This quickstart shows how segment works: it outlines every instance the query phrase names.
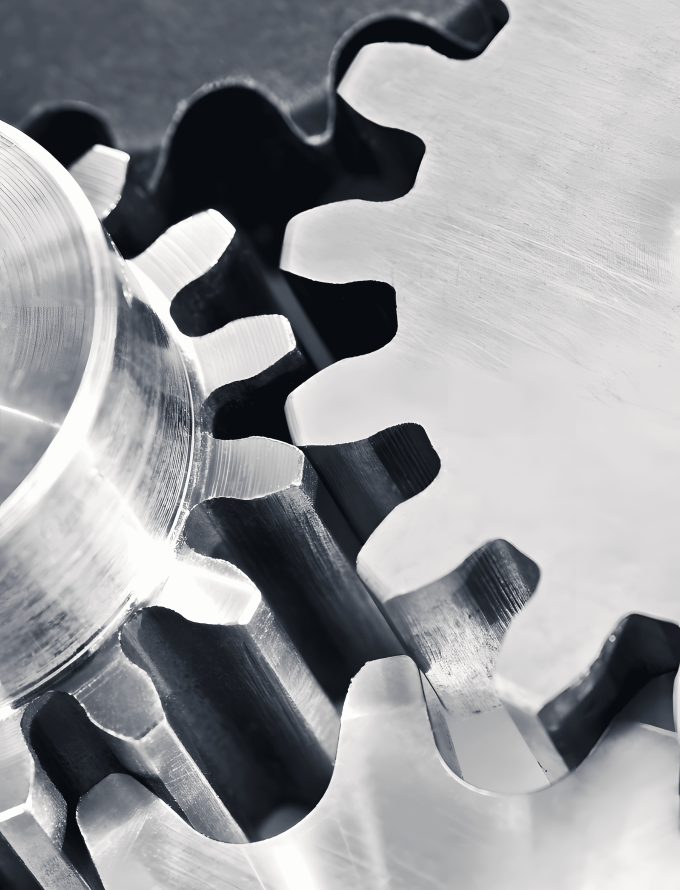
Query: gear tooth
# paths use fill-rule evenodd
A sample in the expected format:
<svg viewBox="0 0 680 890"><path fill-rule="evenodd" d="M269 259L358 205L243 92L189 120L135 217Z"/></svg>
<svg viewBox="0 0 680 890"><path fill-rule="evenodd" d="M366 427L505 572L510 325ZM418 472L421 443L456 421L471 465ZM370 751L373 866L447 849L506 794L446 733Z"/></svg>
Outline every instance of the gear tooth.
<svg viewBox="0 0 680 890"><path fill-rule="evenodd" d="M87 890L86 885L61 850L66 822L66 803L42 768L21 725L29 722L35 705L30 705L29 709L12 711L0 721L0 832L43 890Z"/></svg>
<svg viewBox="0 0 680 890"><path fill-rule="evenodd" d="M151 677L173 711L178 729L205 764L228 808L250 836L279 801L292 795L311 808L317 803L330 781L337 744L339 725L337 713L267 606L255 584L235 566L194 552L186 545L180 552L170 577L153 605L137 613L122 629L123 646Z"/></svg>
<svg viewBox="0 0 680 890"><path fill-rule="evenodd" d="M155 601L154 606L170 609L192 623L218 625L247 624L262 600L261 593L253 582L235 566L227 562L203 556L185 545L180 551L173 572Z"/></svg>
<svg viewBox="0 0 680 890"><path fill-rule="evenodd" d="M203 376L205 389L208 394L222 386L256 376L296 349L296 342L289 320L281 315L264 315L238 319L215 331L200 337L194 337L192 341Z"/></svg>
<svg viewBox="0 0 680 890"><path fill-rule="evenodd" d="M510 887L583 886L584 875L594 878L595 886L674 887L677 873L677 831L672 823L675 805L671 778L677 771L677 740L633 723L616 725L583 765L579 774L533 795L481 794L447 772L434 746L417 668L409 658L392 658L367 664L353 682L344 705L336 772L320 809L287 836L243 848L213 842L192 832L170 809L127 776L110 776L82 798L77 817L106 890L129 890L129 875L143 874L148 886L191 888L222 886L225 874L237 888L330 887L404 886L404 856L376 855L376 824L388 834L394 850L408 850L409 887L421 885L451 887L451 875L458 875L459 886ZM621 851L650 850L654 856L621 855Z"/></svg>
<svg viewBox="0 0 680 890"><path fill-rule="evenodd" d="M107 744L122 764L134 774L151 783L160 795L176 805L195 829L214 839L231 843L245 843L247 838L208 782L200 768L170 725L157 690L148 674L126 657L117 636L87 664L67 681L64 687L82 706L90 719L103 733Z"/></svg>
<svg viewBox="0 0 680 890"><path fill-rule="evenodd" d="M120 199L126 178L128 164L130 159L128 153L102 145L95 145L69 168L69 172L78 183L90 202L98 218L103 221L117 205Z"/></svg>
<svg viewBox="0 0 680 890"><path fill-rule="evenodd" d="M379 794L386 787L356 781L357 775L373 775L387 755L409 777L415 788L421 787L422 775L447 799L447 793L473 794L461 785L447 782L427 734L427 719L417 669L408 658L395 658L367 664L351 685L343 711L342 753L336 778L325 795L323 817L310 817L305 831L290 832L282 842L268 839L246 849L212 842L192 832L169 808L128 776L111 775L83 796L78 808L78 822L99 874L108 890L127 890L129 872L120 868L123 861L134 874L143 873L154 886L187 887L186 863L191 863L191 887L219 886L227 874L231 885L238 888L327 887L356 885L357 861L362 863L362 886L375 887L393 865L375 861L374 834L369 830L374 817L373 804L379 803L382 819L389 819L388 812L397 809L413 831L412 801L405 797L389 802ZM348 836L352 843L351 855L338 857L337 850L346 848Z"/></svg>
<svg viewBox="0 0 680 890"><path fill-rule="evenodd" d="M365 439L331 445L299 445L321 477L362 543L366 541L388 514L400 504L423 491L432 483L439 473L441 462L422 426L412 423L404 423L383 430ZM288 406L291 414L295 417L295 401L293 393ZM319 404L319 411L325 407Z"/></svg>
<svg viewBox="0 0 680 890"><path fill-rule="evenodd" d="M290 392L310 377L311 370L308 362L297 346L290 322L282 315L264 315L236 320L205 336L192 338L191 345L202 373L205 395L201 419L204 429L218 438L238 439L256 436L287 440L289 436L285 413L285 401Z"/></svg>
<svg viewBox="0 0 680 890"><path fill-rule="evenodd" d="M292 445L259 436L236 440L212 440L202 503L191 512L185 531L187 543L201 553L231 562L253 579L328 694L335 698L343 694L352 676L366 661L403 652L353 568L359 543L303 453Z"/></svg>
<svg viewBox="0 0 680 890"><path fill-rule="evenodd" d="M444 717L463 779L471 784L489 790L507 792L530 792L547 785L545 759L536 757L496 695L491 679L499 646L509 622L523 607L535 591L538 578L535 564L505 541L497 540L483 546L448 575L421 589L389 598L381 602L381 608L404 646L432 686L441 705L440 714L432 709L433 701L428 700L433 726ZM449 745L444 736L442 755L446 761ZM555 772L550 770L550 779L556 778Z"/></svg>
<svg viewBox="0 0 680 890"><path fill-rule="evenodd" d="M496 541L484 546L452 573L423 589L408 592L385 590L370 575L371 564L360 554L357 568L407 652L419 666L427 680L424 689L437 691L427 698L431 720L442 755L451 768L473 785L496 791L530 791L546 784L545 776L495 695L490 679L499 643L512 616L519 611L534 591L539 578L537 566L505 541ZM431 485L440 471L440 460L422 426L408 422L387 429L360 441L333 445L307 446L302 448L320 474L361 541L365 543L390 512ZM485 759L477 755L485 739L494 738L494 747Z"/></svg>
<svg viewBox="0 0 680 890"><path fill-rule="evenodd" d="M296 447L283 442L262 437L251 437L246 439L232 440L212 440L212 451L207 473L204 495L206 501L216 498L231 498L246 500L267 497L300 485L303 479L305 460L303 453Z"/></svg>
<svg viewBox="0 0 680 890"><path fill-rule="evenodd" d="M380 233L388 229L393 238L399 233L394 218L396 201L374 203L360 200L348 200L339 203L320 206L298 214L288 222L284 236L280 264L281 269L299 276L317 281L340 284L364 280L379 280L392 284L394 270L380 248Z"/></svg>
<svg viewBox="0 0 680 890"><path fill-rule="evenodd" d="M218 211L209 210L197 214L172 226L141 254L133 260L128 261L133 268L139 269L154 282L170 302L182 288L204 274L213 267L227 248L235 233L235 229Z"/></svg>

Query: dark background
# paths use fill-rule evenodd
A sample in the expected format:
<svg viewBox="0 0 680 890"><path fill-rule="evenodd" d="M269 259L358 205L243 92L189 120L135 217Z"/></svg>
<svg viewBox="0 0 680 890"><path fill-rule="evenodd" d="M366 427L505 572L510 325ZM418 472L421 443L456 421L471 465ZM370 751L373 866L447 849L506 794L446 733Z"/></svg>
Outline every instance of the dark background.
<svg viewBox="0 0 680 890"><path fill-rule="evenodd" d="M464 4L464 0L409 0L399 7L385 0L145 0L0 0L0 119L17 126L36 105L74 100L89 103L104 112L121 148L147 148L159 143L177 104L205 83L229 76L250 77L292 107L321 95L333 46L347 29L371 14L399 11L416 12L443 26Z"/></svg>

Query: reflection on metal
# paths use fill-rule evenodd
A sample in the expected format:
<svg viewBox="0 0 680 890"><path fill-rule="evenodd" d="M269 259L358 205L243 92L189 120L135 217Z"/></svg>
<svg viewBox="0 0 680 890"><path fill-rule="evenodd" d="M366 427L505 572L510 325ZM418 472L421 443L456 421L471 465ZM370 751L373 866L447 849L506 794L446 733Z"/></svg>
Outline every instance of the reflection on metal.
<svg viewBox="0 0 680 890"><path fill-rule="evenodd" d="M188 890L223 887L226 874L235 890L354 887L372 890L376 887L449 888L477 888L582 890L587 885L603 890L651 886L669 890L676 887L680 839L677 829L677 742L674 734L620 720L576 773L544 791L523 795L480 794L452 774L443 763L432 739L418 670L409 659L401 657L368 664L353 682L344 707L336 768L329 789L315 811L282 835L247 847L214 843L194 832L157 799L127 776L111 776L82 799L77 818L107 890L125 890L134 879L139 890L160 886Z"/></svg>
<svg viewBox="0 0 680 890"><path fill-rule="evenodd" d="M256 582L297 648L332 699L342 698L352 676L368 660L401 653L401 647L353 567L359 544L302 452L293 446L259 436L232 441L214 440L206 476L203 503L195 508L186 524L186 540L195 550L236 564Z"/></svg>
<svg viewBox="0 0 680 890"><path fill-rule="evenodd" d="M294 441L303 448L358 441L403 422L421 423L441 460L441 470L431 487L394 510L373 533L358 557L358 571L383 605L444 578L486 542L504 538L538 564L542 575L538 590L508 629L497 665L498 690L549 777L558 778L584 758L615 712L649 675L674 669L680 659L680 603L675 554L680 533L680 423L676 383L680 376L679 276L677 218L680 201L680 156L677 151L680 19L664 0L646 3L643 16L635 3L514 0L509 23L480 58L460 63L420 46L379 44L363 48L339 87L343 99L370 121L416 134L426 142L425 154L413 191L394 202L347 201L306 211L288 224L281 267L299 276L327 282L384 280L397 290L398 333L384 349L328 367L290 395L287 411ZM659 630L649 618L618 627L631 612L674 622Z"/></svg>
<svg viewBox="0 0 680 890"><path fill-rule="evenodd" d="M177 709L174 683L197 684L191 652L177 651L169 669L162 649L149 649L141 629L178 621L198 652L216 642L232 655L214 677L215 716L272 737L264 755L254 740L237 735L231 749L244 752L228 766L241 783L244 757L255 761L251 774L272 769L284 791L267 803L269 810L299 794L306 807L314 806L330 778L338 731L337 713L270 612L255 585L236 569L182 550L181 535L186 515L203 498L221 444L202 429L204 403L210 396L218 407L220 387L243 374L271 361L270 347L251 355L248 346L267 329L271 348L288 355L296 349L288 323L281 318L243 320L232 329L192 341L178 332L170 315L170 302L180 288L212 267L233 237L233 226L212 210L175 226L133 264L125 264L111 247L91 207L73 177L27 137L2 124L0 135L0 160L14 198L0 203L0 227L5 230L0 372L3 429L2 480L14 482L0 508L0 705L14 706L55 682L80 702L118 760L112 760L144 780L205 834L223 841L244 842L247 837L229 808L229 795L214 786L191 736L196 714ZM63 813L59 835L42 828L18 835L13 828L24 800L8 804L1 832L45 888L75 872L62 853ZM109 186L122 167L117 153L94 151L75 172L100 176L107 160L112 164ZM0 789L13 789L16 765L11 744L0 749ZM46 727L40 730L49 761L62 758L67 773L79 770ZM29 775L43 775L37 760L25 749L26 789L40 790ZM41 711L43 725L59 709L62 692ZM211 741L209 754L219 759L230 740ZM220 340L234 352L220 360ZM238 689L246 708L233 699Z"/></svg>
<svg viewBox="0 0 680 890"><path fill-rule="evenodd" d="M151 784L157 792L176 805L195 829L217 840L236 843L246 842L245 835L220 800L168 721L158 693L149 676L124 655L117 638L107 645L86 665L69 678L63 687L80 702L93 724L100 728L108 745L122 765Z"/></svg>
<svg viewBox="0 0 680 890"><path fill-rule="evenodd" d="M60 851L66 823L66 807L63 799L37 762L23 734L21 726L22 711L15 710L0 720L0 750L2 754L2 772L0 776L0 830L29 871L45 890L85 890L86 885Z"/></svg>
<svg viewBox="0 0 680 890"><path fill-rule="evenodd" d="M98 218L103 221L119 202L125 182L129 157L127 153L102 145L95 145L84 155L69 167L69 171L87 197Z"/></svg>

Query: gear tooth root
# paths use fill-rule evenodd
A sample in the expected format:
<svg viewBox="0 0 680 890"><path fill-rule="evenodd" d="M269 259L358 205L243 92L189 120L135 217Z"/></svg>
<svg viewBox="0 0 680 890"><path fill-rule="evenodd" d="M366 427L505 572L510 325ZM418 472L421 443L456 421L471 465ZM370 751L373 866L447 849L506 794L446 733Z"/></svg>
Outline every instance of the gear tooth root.
<svg viewBox="0 0 680 890"><path fill-rule="evenodd" d="M364 543L377 527L395 507L425 490L437 478L441 462L423 427L414 423L405 423L386 429L364 440L333 445L306 445L301 448L321 477L358 537Z"/></svg>
<svg viewBox="0 0 680 890"><path fill-rule="evenodd" d="M608 636L598 658L585 675L541 708L537 716L554 746L570 770L574 769L585 759L611 722L651 680L677 670L680 663L680 628L674 624L634 613L626 617ZM658 711L642 711L643 721L658 726Z"/></svg>

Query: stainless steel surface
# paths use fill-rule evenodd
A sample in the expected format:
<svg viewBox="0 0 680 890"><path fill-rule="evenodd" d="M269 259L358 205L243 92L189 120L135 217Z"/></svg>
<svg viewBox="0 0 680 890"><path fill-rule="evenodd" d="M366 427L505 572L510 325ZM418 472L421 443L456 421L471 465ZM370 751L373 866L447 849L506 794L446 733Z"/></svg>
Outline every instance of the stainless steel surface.
<svg viewBox="0 0 680 890"><path fill-rule="evenodd" d="M230 392L300 361L295 338L313 316L243 318L202 337L185 337L174 324L172 299L218 261L235 229L213 210L183 221L128 265L114 253L76 186L25 139L0 134L1 186L19 196L0 204L0 227L33 233L33 210L45 216L32 243L20 232L8 250L6 356L2 373L0 544L0 683L7 686L0 726L0 831L47 890L97 882L75 854L84 837L105 888L448 887L676 887L678 874L677 749L668 687L680 659L680 619L672 585L678 418L670 382L676 370L674 103L680 56L672 4L652 0L648 8L518 0L511 24L480 61L457 63L422 47L382 44L362 50L339 91L365 118L422 136L427 148L413 191L395 202L327 204L290 224L282 267L323 281L382 280L396 287L399 330L381 351L327 367L288 401L292 433L338 496L340 511L300 448L259 436L229 436ZM51 760L74 758L48 730L64 701L92 737L90 780L60 777ZM124 158L96 149L72 168L104 219L120 190ZM640 696L601 737L610 718L649 676L662 673L658 713ZM352 567L361 546L359 570L413 661L395 655L401 647ZM303 345L318 368L330 363L312 327ZM344 704L336 766L337 712L348 679L360 669ZM38 272L54 305L42 306ZM248 844L298 820L277 838Z"/></svg>
<svg viewBox="0 0 680 890"><path fill-rule="evenodd" d="M400 653L401 648L353 568L359 544L300 450L283 442L260 437L223 441L204 434L201 441L203 474L201 502L194 507L185 530L187 541L197 551L235 564L257 583L282 625L332 698L342 697L353 674L366 660ZM199 273L191 267L191 244L199 240L206 252L206 263L215 261L224 248L213 247L198 226L209 225L211 210L173 227L146 252L128 263L147 294L157 296L156 310L188 352L192 350L201 369L205 367L203 387L206 393L219 382L227 383L267 369L293 350L295 344L289 322L279 315L241 319L202 337L184 337L173 326L164 297L171 300L182 286ZM204 405L203 418L209 429L211 416L220 403L220 387ZM251 347L256 338L262 341L257 351ZM176 263L188 272L174 273Z"/></svg>
<svg viewBox="0 0 680 890"><path fill-rule="evenodd" d="M204 502L195 508L186 525L187 542L199 552L234 563L256 581L266 599L326 691L334 700L342 697L351 678L366 661L400 653L402 649L353 568L358 544L303 453L292 445L260 437L230 441L215 440L205 484Z"/></svg>
<svg viewBox="0 0 680 890"><path fill-rule="evenodd" d="M339 726L337 714L253 584L241 571L226 563L199 556L185 548L178 567L153 608L137 612L122 629L123 649L153 678L173 727L197 757L221 799L249 837L257 834L258 825L278 805L292 800L310 809L324 792L332 772ZM193 804L193 813L202 806L199 798Z"/></svg>
<svg viewBox="0 0 680 890"><path fill-rule="evenodd" d="M394 510L373 533L358 557L358 571L383 605L444 578L487 541L503 537L537 563L542 574L537 593L510 625L497 665L497 689L515 715L547 774L556 779L581 759L620 702L617 682L602 666L616 644L619 622L631 612L679 622L675 553L680 512L676 379L679 371L677 201L680 172L674 147L680 127L676 98L680 66L678 5L660 0L645 4L516 0L509 23L480 58L464 62L446 59L425 47L383 44L364 47L340 86L340 95L362 115L384 126L404 129L424 139L426 153L411 193L387 204L349 201L308 211L289 223L281 267L320 281L382 280L396 287L399 329L393 341L379 352L338 363L301 386L289 399L288 416L295 443L305 446L355 441L405 421L421 423L443 463L431 487ZM665 649L663 671L678 665L676 638L658 639L634 659ZM588 727L588 709L602 718Z"/></svg>
<svg viewBox="0 0 680 890"><path fill-rule="evenodd" d="M17 238L5 302L16 317L14 336L33 337L30 281L44 271L40 236L55 256L85 242L76 270L85 283L74 295L47 263L56 310L51 315L37 306L39 333L63 368L78 367L80 340L62 336L63 317L90 320L89 353L80 379L63 378L75 392L54 423L54 440L1 507L5 575L0 600L5 635L0 674L8 706L61 678L61 688L79 701L122 767L127 768L173 804L195 828L221 841L246 842L246 836L211 783L203 760L191 737L197 712L176 707L174 680L198 684L191 652L175 651L169 670L162 651L149 649L142 627L170 621L182 622L182 634L213 646L217 635L220 665L213 691L224 699L207 716L246 722L234 739L210 740L213 756L226 756L231 785L243 784L240 795L249 794L247 757L260 769L257 737L270 735L267 752L283 791L314 806L329 780L337 741L338 716L251 582L235 568L183 550L179 538L188 510L205 496L221 445L204 431L203 401L216 390L296 350L289 323L280 317L256 318L192 341L178 332L170 314L171 300L180 289L213 266L228 245L235 230L221 215L209 210L172 228L131 265L113 251L76 181L21 133L17 144L3 140L10 165L17 155L34 179L18 166L6 184L27 199L2 208L11 225L30 221L34 209L56 218L36 238L38 255ZM44 887L61 887L62 873L80 882L61 847L63 839L33 826L13 828L29 818L10 805L1 832ZM74 167L102 216L106 215L119 190L126 160L118 152L93 150ZM9 353L6 394L26 398L47 361L39 342ZM43 713L43 754L53 764L58 763L70 797L89 780L48 726L58 699ZM11 745L0 752L0 788L12 793L16 764ZM26 788L31 789L31 772L44 775L34 752L25 749ZM48 425L8 403L5 414L30 420L28 430ZM74 297L84 304L79 313L69 312ZM12 711L7 726L14 726L21 711Z"/></svg>
<svg viewBox="0 0 680 890"><path fill-rule="evenodd" d="M431 685L433 694L426 697L435 736L443 758L451 768L471 785L492 791L515 792L534 791L550 783L494 690L492 676L499 648L509 623L533 593L538 577L537 567L504 541L496 541L481 548L450 575L413 593L393 598L383 607L408 654L412 656Z"/></svg>
<svg viewBox="0 0 680 890"><path fill-rule="evenodd" d="M84 890L87 886L61 852L66 820L66 806L62 797L38 764L25 738L21 728L22 710L15 710L0 718L0 743L2 754L2 773L0 783L0 830L23 861L32 876L47 890Z"/></svg>
<svg viewBox="0 0 680 890"><path fill-rule="evenodd" d="M84 708L91 722L101 730L108 745L122 765L145 780L163 797L173 802L196 830L217 840L235 843L246 842L245 836L169 723L158 693L150 677L125 656L117 636L105 645L90 662L71 676L61 687L72 694Z"/></svg>
<svg viewBox="0 0 680 890"><path fill-rule="evenodd" d="M119 202L125 182L129 157L127 153L102 145L95 145L73 164L69 168L70 173L82 189L99 219L104 220Z"/></svg>
<svg viewBox="0 0 680 890"><path fill-rule="evenodd" d="M112 251L87 199L66 171L26 137L3 124L0 151L5 167L4 182L7 195L1 207L6 233L3 284L3 402L9 407L60 425L45 453L33 453L24 480L0 506L0 614L0 685L4 704L29 693L58 673L121 619L130 603L143 598L150 592L140 582L140 572L155 572L142 550L172 542L191 464L191 395L187 372L178 347L153 325L146 302L125 280L124 265Z"/></svg>
<svg viewBox="0 0 680 890"><path fill-rule="evenodd" d="M493 689L492 673L502 638L513 615L519 611L535 590L539 575L538 567L505 541L495 541L483 546L445 578L410 593L395 597L381 607L404 647L428 679L425 690L432 725L440 752L453 771L471 784L491 791L533 791L548 784L545 776ZM359 442L305 447L305 451L362 541L366 538L395 507L424 490L437 476L441 464L421 425L409 423L390 428Z"/></svg>
<svg viewBox="0 0 680 890"><path fill-rule="evenodd" d="M481 794L446 769L433 742L418 671L411 661L403 657L374 662L364 667L352 685L345 704L336 766L329 790L312 814L281 836L248 846L220 845L192 832L177 816L129 777L111 776L82 799L77 817L107 890L125 890L133 883L138 890L160 886L185 890L235 888L277 890L347 887L434 888L558 888L564 890L653 887L676 888L680 839L677 828L677 740L674 734L620 719L585 763L573 774L557 785L531 795Z"/></svg>
<svg viewBox="0 0 680 890"><path fill-rule="evenodd" d="M161 5L150 5L142 0L121 0L113 5L85 6L77 0L66 0L55 7L49 0L6 0L3 6L4 25L0 38L3 84L0 100L0 118L13 122L21 119L38 103L51 107L68 99L98 107L128 147L149 147L158 143L178 101L203 84L223 78L251 78L279 96L283 104L296 106L317 98L327 74L329 56L348 28L352 37L358 20L387 18L394 5L390 0L354 0L350 5L336 0L322 5L308 0L291 0L284 4L233 0L226 6L213 0L199 0L189 8L180 0L167 0ZM485 7L453 0L418 0L410 5L417 18L437 24L468 16L460 29L474 41L484 35L475 33Z"/></svg>

